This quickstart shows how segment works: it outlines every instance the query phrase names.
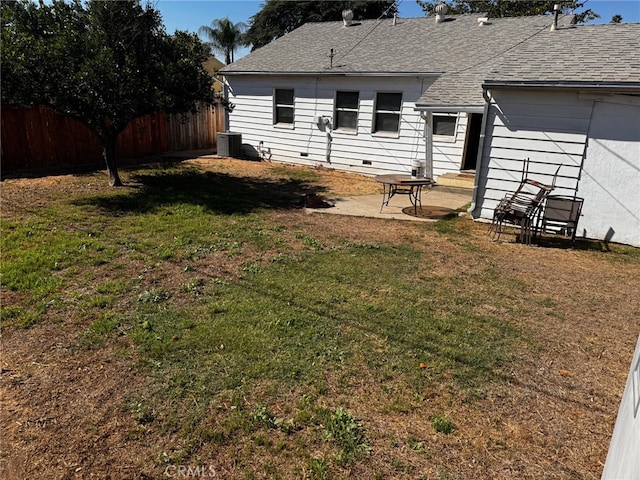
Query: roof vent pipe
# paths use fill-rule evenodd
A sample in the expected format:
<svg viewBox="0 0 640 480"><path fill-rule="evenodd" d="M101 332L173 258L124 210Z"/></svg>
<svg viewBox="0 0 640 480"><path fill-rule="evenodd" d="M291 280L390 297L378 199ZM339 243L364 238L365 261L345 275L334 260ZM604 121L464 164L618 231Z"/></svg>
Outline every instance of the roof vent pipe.
<svg viewBox="0 0 640 480"><path fill-rule="evenodd" d="M558 26L558 20L559 14L561 10L561 5L559 4L554 4L553 11L554 9L554 17L552 25L549 31L553 31L557 30Z"/></svg>
<svg viewBox="0 0 640 480"><path fill-rule="evenodd" d="M442 2L434 8L434 11L436 15L436 23L440 23L445 20L445 16L448 10L448 7L444 1L440 1Z"/></svg>
<svg viewBox="0 0 640 480"><path fill-rule="evenodd" d="M343 26L346 27L351 26L353 21L354 15L353 11L349 9L346 9L342 11Z"/></svg>
<svg viewBox="0 0 640 480"><path fill-rule="evenodd" d="M393 20L393 26L397 25L397 13L394 13Z"/></svg>

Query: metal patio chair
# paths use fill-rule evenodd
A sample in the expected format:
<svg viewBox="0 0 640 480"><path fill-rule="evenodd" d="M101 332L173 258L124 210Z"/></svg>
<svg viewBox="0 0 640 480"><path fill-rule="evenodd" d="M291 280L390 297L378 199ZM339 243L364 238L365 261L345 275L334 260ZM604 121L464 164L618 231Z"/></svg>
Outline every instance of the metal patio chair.
<svg viewBox="0 0 640 480"><path fill-rule="evenodd" d="M503 197L495 208L489 232L494 240L499 240L506 223L520 227L520 242L530 245L535 237L540 218L542 208L548 195L555 189L556 179L561 166L558 167L553 177L551 185L543 184L528 177L530 160L527 158L524 163L521 183L514 193L507 194Z"/></svg>
<svg viewBox="0 0 640 480"><path fill-rule="evenodd" d="M571 237L572 243L575 243L576 232L584 201L584 199L579 197L555 195L549 195L546 200L543 212L540 219L540 233L550 233L559 234Z"/></svg>
<svg viewBox="0 0 640 480"><path fill-rule="evenodd" d="M542 184L534 180L529 179L525 179L517 190L512 194L507 194L499 203L494 210L492 222L489 231L495 241L499 239L504 229L505 224L510 224L520 227L521 233L520 238L521 242L530 245L535 235L541 208L545 200L554 187Z"/></svg>

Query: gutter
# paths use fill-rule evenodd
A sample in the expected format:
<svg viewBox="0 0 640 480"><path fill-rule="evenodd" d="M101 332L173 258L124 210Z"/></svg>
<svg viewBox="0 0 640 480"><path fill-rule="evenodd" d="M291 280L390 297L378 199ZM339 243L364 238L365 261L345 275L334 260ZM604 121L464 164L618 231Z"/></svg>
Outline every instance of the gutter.
<svg viewBox="0 0 640 480"><path fill-rule="evenodd" d="M487 88L486 89L483 84L483 98L486 100L483 108L483 114L478 149L478 154L476 160L476 174L474 177L474 185L472 191L472 198L471 205L467 211L469 213L475 218L474 213L477 207L477 197L479 188L478 184L480 176L483 153L486 135L486 129L489 106L490 106L490 97Z"/></svg>
<svg viewBox="0 0 640 480"><path fill-rule="evenodd" d="M361 77L398 77L431 76L436 77L440 76L443 72L399 72L395 73L389 72L350 72L327 70L312 72L304 72L300 71L294 72L270 71L225 71L223 69L217 72L225 76L307 76L311 77L326 76L332 77L336 76Z"/></svg>
<svg viewBox="0 0 640 480"><path fill-rule="evenodd" d="M539 88L577 89L594 90L611 89L616 91L625 90L635 91L640 90L640 82L622 82L600 81L516 81L494 80L485 80L482 85L483 89L500 88Z"/></svg>

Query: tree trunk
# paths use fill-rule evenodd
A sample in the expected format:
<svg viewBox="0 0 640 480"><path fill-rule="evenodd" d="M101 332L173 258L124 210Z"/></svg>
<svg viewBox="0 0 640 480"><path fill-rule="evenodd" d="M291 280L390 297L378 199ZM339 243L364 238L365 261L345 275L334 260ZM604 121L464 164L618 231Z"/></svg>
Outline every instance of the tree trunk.
<svg viewBox="0 0 640 480"><path fill-rule="evenodd" d="M103 138L103 158L104 158L109 176L109 184L114 187L123 185L118 173L116 157L116 152L117 136L111 137Z"/></svg>

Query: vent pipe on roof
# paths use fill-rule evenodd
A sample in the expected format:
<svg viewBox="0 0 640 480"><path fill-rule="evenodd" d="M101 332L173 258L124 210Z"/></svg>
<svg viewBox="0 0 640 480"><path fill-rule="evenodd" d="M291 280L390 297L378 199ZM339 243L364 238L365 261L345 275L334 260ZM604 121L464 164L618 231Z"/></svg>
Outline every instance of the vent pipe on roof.
<svg viewBox="0 0 640 480"><path fill-rule="evenodd" d="M346 9L342 11L343 25L345 27L351 26L353 21L354 15L353 11L349 9Z"/></svg>
<svg viewBox="0 0 640 480"><path fill-rule="evenodd" d="M397 25L397 13L394 13L393 20L393 26Z"/></svg>
<svg viewBox="0 0 640 480"><path fill-rule="evenodd" d="M561 10L561 5L559 4L554 4L553 11L554 9L554 17L552 25L549 31L553 31L557 30L558 26L558 20L559 14Z"/></svg>
<svg viewBox="0 0 640 480"><path fill-rule="evenodd" d="M441 23L445 18L445 16L448 10L448 7L444 1L440 1L442 2L434 8L434 11L436 15L436 23Z"/></svg>

